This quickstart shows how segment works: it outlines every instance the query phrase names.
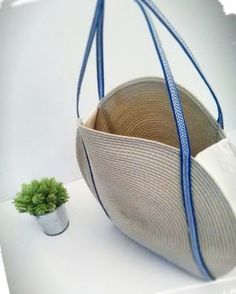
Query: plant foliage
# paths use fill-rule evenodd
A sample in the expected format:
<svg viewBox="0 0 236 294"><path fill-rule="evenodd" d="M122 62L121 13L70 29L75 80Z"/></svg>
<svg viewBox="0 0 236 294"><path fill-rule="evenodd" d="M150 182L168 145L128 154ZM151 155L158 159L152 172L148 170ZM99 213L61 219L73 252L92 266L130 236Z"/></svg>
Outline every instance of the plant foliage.
<svg viewBox="0 0 236 294"><path fill-rule="evenodd" d="M21 213L28 213L32 215L38 216L43 215L47 213L53 212L55 210L64 203L68 201L69 196L66 190L61 183L56 181L55 178L43 178L41 181L35 180L28 184L23 184L22 187L21 192L17 193L16 197L13 202L17 210Z"/></svg>

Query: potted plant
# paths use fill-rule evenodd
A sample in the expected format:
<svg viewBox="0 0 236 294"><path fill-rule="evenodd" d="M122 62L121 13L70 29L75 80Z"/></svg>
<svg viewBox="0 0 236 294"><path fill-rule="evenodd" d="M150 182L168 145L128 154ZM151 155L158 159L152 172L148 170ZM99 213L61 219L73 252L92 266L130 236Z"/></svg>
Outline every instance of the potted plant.
<svg viewBox="0 0 236 294"><path fill-rule="evenodd" d="M67 215L65 205L69 198L68 194L62 183L58 182L53 178L43 178L41 181L35 180L28 184L23 184L21 191L17 193L16 197L13 202L17 210L21 213L28 213L36 217L38 222L46 234L52 236L57 235L63 232L67 229L69 225L69 221Z"/></svg>

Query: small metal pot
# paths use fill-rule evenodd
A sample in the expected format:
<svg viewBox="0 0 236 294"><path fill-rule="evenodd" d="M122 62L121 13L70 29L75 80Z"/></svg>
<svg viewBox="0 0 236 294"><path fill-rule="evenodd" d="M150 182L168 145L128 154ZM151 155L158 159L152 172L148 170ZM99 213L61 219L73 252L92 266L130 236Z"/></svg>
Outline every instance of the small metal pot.
<svg viewBox="0 0 236 294"><path fill-rule="evenodd" d="M53 236L58 235L62 233L68 228L69 224L69 222L66 210L65 204L63 204L54 211L41 216L36 216L36 219L45 233L46 234L50 236Z"/></svg>

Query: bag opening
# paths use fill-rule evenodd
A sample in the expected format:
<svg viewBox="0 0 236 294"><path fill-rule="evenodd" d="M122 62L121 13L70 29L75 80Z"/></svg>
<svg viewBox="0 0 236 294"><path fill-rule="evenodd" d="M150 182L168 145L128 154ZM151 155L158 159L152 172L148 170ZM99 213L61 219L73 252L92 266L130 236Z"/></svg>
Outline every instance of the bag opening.
<svg viewBox="0 0 236 294"><path fill-rule="evenodd" d="M171 109L170 103L164 80L156 78L143 78L128 83L116 89L109 94L99 103L96 117L90 118L93 123L86 124L97 130L108 133L125 136L142 138L159 142L169 145L179 149L179 142L175 123ZM187 125L189 132L191 147L193 156L195 156L200 152L210 146L218 142L225 137L223 132L219 127L215 120L193 95L178 85L178 87L182 100L183 108Z"/></svg>

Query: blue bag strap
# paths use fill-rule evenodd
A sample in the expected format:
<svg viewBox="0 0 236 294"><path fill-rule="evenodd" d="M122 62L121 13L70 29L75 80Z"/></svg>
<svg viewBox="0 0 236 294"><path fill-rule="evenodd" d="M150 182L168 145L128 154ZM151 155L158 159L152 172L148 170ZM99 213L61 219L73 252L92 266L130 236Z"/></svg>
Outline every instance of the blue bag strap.
<svg viewBox="0 0 236 294"><path fill-rule="evenodd" d="M98 0L97 3L94 16L89 35L80 74L77 91L77 116L80 117L79 112L79 100L85 71L93 42L95 34L97 32L97 37L96 41L97 47L97 72L98 88L99 100L104 96L104 72L103 49L103 29L104 7L104 0ZM192 63L209 90L216 104L218 112L218 117L217 122L223 130L224 126L223 115L221 107L214 91L208 82L199 65L196 59L191 51L188 46L166 17L162 13L158 8L153 2L152 0L141 0L142 3L147 6L171 34L179 44L186 54Z"/></svg>
<svg viewBox="0 0 236 294"><path fill-rule="evenodd" d="M141 2L149 8L152 12L159 20L170 33L179 44L186 54L204 82L211 94L216 104L218 113L218 117L217 121L221 128L223 129L224 127L224 123L222 110L220 104L216 95L214 91L207 80L196 59L188 46L180 35L175 29L168 19L167 19L159 9L154 3L152 0L141 0Z"/></svg>
<svg viewBox="0 0 236 294"><path fill-rule="evenodd" d="M184 202L185 212L188 228L189 236L193 257L200 271L206 279L210 279L214 279L213 278L206 265L202 256L198 237L197 226L193 201L192 195L191 174L191 149L188 132L185 120L183 111L181 98L175 82L162 46L161 42L157 33L155 27L149 14L143 4L141 0L135 0L141 9L143 13L145 18L155 46L155 48L159 58L163 72L169 96L178 134L180 149L181 173L181 181L182 193Z"/></svg>
<svg viewBox="0 0 236 294"><path fill-rule="evenodd" d="M97 3L87 42L80 72L77 90L77 101L76 105L77 113L77 117L80 118L79 107L79 100L83 81L85 72L90 54L94 39L96 34L97 70L97 76L98 90L99 98L102 98L104 95L104 74L103 51L103 30L104 8L104 0L98 0ZM92 182L96 196L101 206L108 218L110 218L109 214L104 206L100 196L96 185L94 176L92 168L88 154L87 149L83 140L82 139L82 143L86 158Z"/></svg>
<svg viewBox="0 0 236 294"><path fill-rule="evenodd" d="M104 75L103 52L103 28L104 8L104 0L98 0L96 6L94 15L89 34L80 71L77 89L77 96L76 103L77 117L80 118L79 106L80 98L81 91L84 77L88 62L88 61L95 36L96 33L97 39L96 37L97 45L97 74L98 88L99 98L102 98L104 95Z"/></svg>
<svg viewBox="0 0 236 294"><path fill-rule="evenodd" d="M104 72L104 48L103 43L104 19L105 5L105 1L103 0L102 3L102 5L100 17L98 24L96 38L96 52L97 72L97 80L98 90L99 100L100 100L104 97L105 93L104 94L105 89Z"/></svg>

